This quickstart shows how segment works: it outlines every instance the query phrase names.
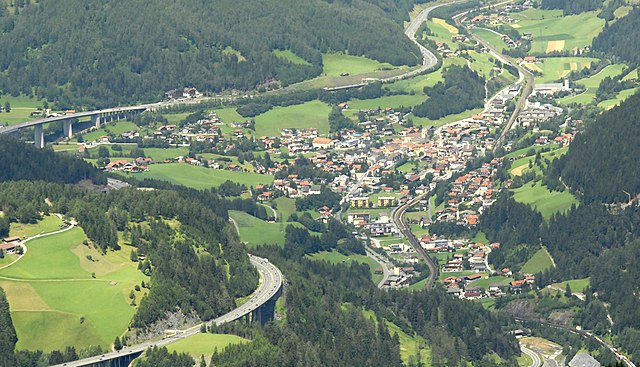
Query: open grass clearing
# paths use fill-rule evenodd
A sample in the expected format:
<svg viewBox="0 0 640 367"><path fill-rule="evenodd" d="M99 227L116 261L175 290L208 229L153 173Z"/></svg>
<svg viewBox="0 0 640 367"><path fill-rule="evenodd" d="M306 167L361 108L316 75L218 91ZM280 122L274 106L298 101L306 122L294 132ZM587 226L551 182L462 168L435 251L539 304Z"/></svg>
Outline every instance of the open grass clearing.
<svg viewBox="0 0 640 367"><path fill-rule="evenodd" d="M10 231L9 233L10 237L23 237L21 238L31 237L42 234L54 232L60 230L63 222L58 216L54 215L47 215L41 220L34 224L27 224L12 222L10 225Z"/></svg>
<svg viewBox="0 0 640 367"><path fill-rule="evenodd" d="M140 129L137 125L129 121L123 120L114 122L104 125L99 129L93 131L83 135L83 139L87 142L94 141L98 139L102 136L107 136L110 134L119 135L126 132L135 131L139 131Z"/></svg>
<svg viewBox="0 0 640 367"><path fill-rule="evenodd" d="M534 65L542 75L536 76L535 81L537 83L548 83L559 80L567 76L572 71L578 71L590 67L590 64L598 60L596 58L580 57L553 57L549 58L540 59L539 63L526 65Z"/></svg>
<svg viewBox="0 0 640 367"><path fill-rule="evenodd" d="M620 74L626 66L622 64L614 64L606 67L596 74L590 77L578 80L574 83L586 88L586 92L573 96L569 96L561 98L557 101L563 104L577 103L578 104L589 104L593 102L599 85L605 77L614 77Z"/></svg>
<svg viewBox="0 0 640 367"><path fill-rule="evenodd" d="M148 278L136 270L136 265L129 260L129 247L117 252L108 252L105 256L81 243L87 238L81 228L77 227L67 231L27 242L28 250L21 260L10 267L0 271L0 286L5 289L11 306L11 312L19 338L18 349L25 349L50 351L72 345L79 349L92 345L109 346L115 337L125 331L136 309L129 305L128 295L135 285ZM88 260L87 255L91 255L92 259ZM143 295L138 293L138 300Z"/></svg>
<svg viewBox="0 0 640 367"><path fill-rule="evenodd" d="M308 102L302 104L284 107L275 107L271 110L255 117L255 127L257 136L280 136L280 133L283 128L316 128L320 134L326 134L329 132L328 115L331 110L329 106L322 102L316 100Z"/></svg>
<svg viewBox="0 0 640 367"><path fill-rule="evenodd" d="M237 224L241 241L245 242L251 247L258 246L264 244L273 244L281 246L284 246L285 234L286 226L290 223L269 223L244 212L232 210L230 210L229 215L235 222ZM298 222L292 225L299 225Z"/></svg>
<svg viewBox="0 0 640 367"><path fill-rule="evenodd" d="M197 189L205 189L218 186L228 180L248 186L254 186L272 183L275 177L271 176L253 173L239 172L235 172L227 170L221 170L194 166L183 163L171 163L167 164L162 164L150 165L147 172L133 174L133 177L141 180L146 178L167 181L178 184Z"/></svg>
<svg viewBox="0 0 640 367"><path fill-rule="evenodd" d="M303 65L311 65L310 63L299 56L293 52L289 50L272 50L273 54L280 58L284 59L292 63L292 64Z"/></svg>
<svg viewBox="0 0 640 367"><path fill-rule="evenodd" d="M379 263L365 255L353 254L348 256L336 251L324 251L313 254L309 256L312 260L326 261L332 264L343 264L348 265L352 262L356 262L368 265L370 269L373 283L378 284L382 280L383 276L382 274L375 274L375 269L381 267Z"/></svg>
<svg viewBox="0 0 640 367"><path fill-rule="evenodd" d="M278 219L282 218L283 220L287 220L292 214L297 212L295 204L295 199L293 199L282 196L282 197L277 198L273 201L275 205L279 217Z"/></svg>
<svg viewBox="0 0 640 367"><path fill-rule="evenodd" d="M540 273L545 270L553 268L553 263L548 253L545 249L540 249L522 266L521 270L523 273L532 274Z"/></svg>
<svg viewBox="0 0 640 367"><path fill-rule="evenodd" d="M199 360L203 354L208 362L216 349L221 354L225 348L230 345L248 343L248 340L235 335L224 334L199 333L166 346L169 352L186 353L196 360Z"/></svg>
<svg viewBox="0 0 640 367"><path fill-rule="evenodd" d="M423 95L417 94L404 94L398 95L386 96L374 99L362 100L352 100L348 103L351 109L356 110L368 110L380 108L384 109L385 108L412 107L421 103L427 98Z"/></svg>
<svg viewBox="0 0 640 367"><path fill-rule="evenodd" d="M9 102L11 109L8 113L3 110L0 114L0 124L5 123L12 125L36 119L38 117L32 117L31 115L37 108L42 107L42 102L36 99L22 95L16 97L9 95L2 95L0 98L0 105L3 109L5 106L5 102Z"/></svg>
<svg viewBox="0 0 640 367"><path fill-rule="evenodd" d="M552 284L553 287L558 288L564 290L568 284L573 292L581 292L586 288L590 286L590 278L586 277L588 278L570 280L558 283L556 283Z"/></svg>
<svg viewBox="0 0 640 367"><path fill-rule="evenodd" d="M483 28L475 28L471 32L492 46L499 51L503 49L507 49L508 47L499 34L487 29Z"/></svg>
<svg viewBox="0 0 640 367"><path fill-rule="evenodd" d="M618 105L624 101L629 97L637 93L640 89L640 88L633 88L627 89L622 91L617 94L615 98L603 101L597 104L598 106L606 110L610 109Z"/></svg>
<svg viewBox="0 0 640 367"><path fill-rule="evenodd" d="M542 214L543 218L547 220L555 213L563 213L569 210L573 204L578 205L578 200L570 193L566 191L563 192L551 191L545 186L540 183L530 182L514 190L514 199L519 202L529 205Z"/></svg>
<svg viewBox="0 0 640 367"><path fill-rule="evenodd" d="M445 20L440 18L432 18L433 23L437 24L441 26L447 30L453 35L457 34L459 33L458 29L454 26L450 24Z"/></svg>

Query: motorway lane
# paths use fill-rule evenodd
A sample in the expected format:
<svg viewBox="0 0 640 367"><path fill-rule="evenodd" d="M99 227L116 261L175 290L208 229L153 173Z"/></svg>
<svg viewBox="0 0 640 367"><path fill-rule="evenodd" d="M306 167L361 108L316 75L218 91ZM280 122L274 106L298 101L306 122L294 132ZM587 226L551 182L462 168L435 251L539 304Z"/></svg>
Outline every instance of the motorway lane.
<svg viewBox="0 0 640 367"><path fill-rule="evenodd" d="M392 215L392 220L402 235L408 240L410 244L415 250L426 262L430 272L425 288L430 289L434 288L435 281L438 274L438 268L434 261L424 249L404 221L404 214L408 208L416 204L421 200L428 196L431 192L427 192L416 197L409 201L405 204L393 210Z"/></svg>
<svg viewBox="0 0 640 367"><path fill-rule="evenodd" d="M205 323L208 325L214 324L218 325L230 322L238 319L253 311L272 298L279 290L282 285L283 277L279 269L265 259L254 256L249 254L251 263L255 266L261 275L261 283L256 291L248 301L239 307L217 318ZM57 365L52 367L78 367L85 366L112 359L122 356L143 351L151 347L161 347L196 334L200 332L201 323L188 329L182 330L177 330L175 335L164 338L161 340L148 342L132 346L117 352L113 352L64 364Z"/></svg>

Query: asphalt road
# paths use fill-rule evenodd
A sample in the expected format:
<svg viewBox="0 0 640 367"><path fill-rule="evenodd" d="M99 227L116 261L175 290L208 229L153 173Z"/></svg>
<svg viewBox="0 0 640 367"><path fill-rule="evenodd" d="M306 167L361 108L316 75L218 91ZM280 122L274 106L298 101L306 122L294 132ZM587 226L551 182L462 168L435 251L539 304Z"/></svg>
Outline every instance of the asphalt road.
<svg viewBox="0 0 640 367"><path fill-rule="evenodd" d="M542 360L539 355L530 349L526 347L522 344L520 344L521 351L527 355L532 359L532 362L529 367L542 367Z"/></svg>
<svg viewBox="0 0 640 367"><path fill-rule="evenodd" d="M279 290L282 284L283 277L279 269L265 259L254 256L249 254L251 263L255 266L261 275L260 284L258 288L247 302L235 309L213 320L206 322L207 325L215 324L218 325L230 322L238 319L250 313L271 299ZM131 354L140 352L152 347L161 347L196 334L200 332L201 323L188 329L181 330L177 330L175 335L158 340L127 347L121 351L108 353L102 355L54 366L59 367L65 366L72 367L77 367L86 366L119 357L123 355Z"/></svg>
<svg viewBox="0 0 640 367"><path fill-rule="evenodd" d="M411 231L404 221L404 214L408 208L414 205L427 196L431 192L427 192L416 197L405 204L393 210L392 215L392 220L402 235L408 240L410 244L415 250L425 261L429 269L429 277L427 278L427 282L425 286L428 289L432 289L438 274L438 267L428 253L424 250L415 236Z"/></svg>
<svg viewBox="0 0 640 367"><path fill-rule="evenodd" d="M391 271L389 268L389 262L386 260L379 254L374 251L369 247L365 247L365 249L367 256L373 259L380 264L380 267L383 271L383 277L377 285L378 288L382 288L391 275Z"/></svg>

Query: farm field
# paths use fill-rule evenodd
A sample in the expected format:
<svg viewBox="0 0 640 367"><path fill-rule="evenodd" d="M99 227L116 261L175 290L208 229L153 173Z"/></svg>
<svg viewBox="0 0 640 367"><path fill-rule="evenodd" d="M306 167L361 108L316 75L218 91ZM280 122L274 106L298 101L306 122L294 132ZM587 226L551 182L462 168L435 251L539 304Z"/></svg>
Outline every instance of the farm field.
<svg viewBox="0 0 640 367"><path fill-rule="evenodd" d="M530 182L521 187L513 190L514 194L514 199L519 202L529 205L542 214L542 215L547 221L551 216L552 214L565 212L570 209L572 204L579 205L577 200L571 193L564 191L565 192L550 191L540 183Z"/></svg>
<svg viewBox="0 0 640 367"><path fill-rule="evenodd" d="M0 98L0 104L4 109L5 102L10 102L11 111L8 113L4 111L0 112L0 124L6 123L9 125L13 125L35 119L37 118L29 115L39 107L42 107L42 102L36 99L21 95L22 96L15 97L8 95L2 95Z"/></svg>
<svg viewBox="0 0 640 367"><path fill-rule="evenodd" d="M508 47L499 34L493 32L487 29L483 28L476 28L472 30L473 35L474 34L491 45L499 52L503 49Z"/></svg>
<svg viewBox="0 0 640 367"><path fill-rule="evenodd" d="M227 334L222 334L200 333L178 341L167 346L168 352L186 353L199 362L200 357L204 355L206 360L209 361L215 350L221 352L228 346L234 344L241 344L248 343L248 340L235 335Z"/></svg>
<svg viewBox="0 0 640 367"><path fill-rule="evenodd" d="M21 260L10 267L0 270L0 286L5 289L11 305L11 313L19 339L17 348L49 351L73 345L77 348L85 348L92 345L109 346L115 337L124 333L136 309L129 305L128 295L135 285L146 279L129 259L129 247L104 255L82 243L86 237L81 228L76 227L67 231L27 242L28 251Z"/></svg>
<svg viewBox="0 0 640 367"><path fill-rule="evenodd" d="M573 96L569 96L561 98L557 101L563 104L577 103L578 104L589 104L593 102L599 85L604 78L618 76L626 66L622 64L614 64L606 67L596 74L590 77L578 80L574 83L586 87L586 92Z"/></svg>
<svg viewBox="0 0 640 367"><path fill-rule="evenodd" d="M540 249L525 263L521 269L522 272L529 274L535 274L543 271L547 269L551 269L553 266L552 260L549 255L545 249Z"/></svg>
<svg viewBox="0 0 640 367"><path fill-rule="evenodd" d="M149 166L149 171L135 174L134 177L141 180L147 178L167 181L178 184L197 189L204 189L218 186L228 180L249 186L256 186L262 184L267 184L273 182L274 178L273 176L251 173L236 172L225 170L218 170L209 168L193 166L188 164L180 163L170 163L168 164L158 164Z"/></svg>
<svg viewBox="0 0 640 367"><path fill-rule="evenodd" d="M328 116L331 109L327 104L319 101L311 101L303 104L284 107L275 107L271 110L255 117L255 132L257 136L280 136L281 129L286 128L317 128L320 134L327 134L329 131Z"/></svg>
<svg viewBox="0 0 640 367"><path fill-rule="evenodd" d="M536 83L549 83L565 77L572 71L578 71L589 67L591 63L597 61L597 58L575 57L555 57L551 58L545 58L541 59L541 62L534 64L544 74L535 78Z"/></svg>
<svg viewBox="0 0 640 367"><path fill-rule="evenodd" d="M372 280L377 285L383 278L383 274L375 274L374 270L380 267L379 263L365 255L352 254L348 256L345 255L336 251L324 251L308 256L314 260L326 261L332 264L345 264L347 265L354 261L365 264L369 266L371 272Z"/></svg>
<svg viewBox="0 0 640 367"><path fill-rule="evenodd" d="M533 39L531 53L542 53L556 51L573 50L577 48L583 48L591 45L592 39L603 29L605 21L597 17L597 11L583 13L578 15L562 16L562 10L551 10L529 9L522 12L512 14L513 18L519 20L518 23L510 24L522 34L528 32L532 33Z"/></svg>

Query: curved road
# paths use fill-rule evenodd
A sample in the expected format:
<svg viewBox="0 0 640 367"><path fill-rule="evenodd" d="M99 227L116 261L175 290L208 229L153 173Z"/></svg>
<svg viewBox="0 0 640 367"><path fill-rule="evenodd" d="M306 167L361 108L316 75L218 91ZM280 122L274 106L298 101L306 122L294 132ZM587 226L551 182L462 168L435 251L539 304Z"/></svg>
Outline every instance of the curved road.
<svg viewBox="0 0 640 367"><path fill-rule="evenodd" d="M435 281L438 274L438 268L434 261L424 249L404 221L404 214L408 208L414 205L427 196L431 192L427 192L416 197L409 201L405 204L393 210L392 215L392 219L401 234L408 240L410 244L415 250L426 262L429 269L429 275L425 288L430 289L434 288Z"/></svg>
<svg viewBox="0 0 640 367"><path fill-rule="evenodd" d="M218 325L230 322L239 319L255 310L274 297L282 285L283 277L279 269L265 259L249 254L251 263L255 266L261 275L260 284L258 288L247 302L233 310L213 320L204 323L210 325L214 323ZM182 330L177 330L175 335L161 340L148 342L129 347L117 352L112 352L97 356L54 366L59 367L65 366L70 367L77 367L86 366L112 359L125 355L142 352L151 347L161 347L196 334L200 332L201 323L188 329Z"/></svg>
<svg viewBox="0 0 640 367"><path fill-rule="evenodd" d="M532 359L532 362L529 367L542 367L542 360L538 354L532 350L526 347L522 344L520 344L521 351Z"/></svg>

